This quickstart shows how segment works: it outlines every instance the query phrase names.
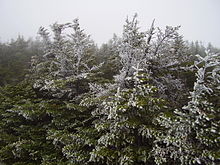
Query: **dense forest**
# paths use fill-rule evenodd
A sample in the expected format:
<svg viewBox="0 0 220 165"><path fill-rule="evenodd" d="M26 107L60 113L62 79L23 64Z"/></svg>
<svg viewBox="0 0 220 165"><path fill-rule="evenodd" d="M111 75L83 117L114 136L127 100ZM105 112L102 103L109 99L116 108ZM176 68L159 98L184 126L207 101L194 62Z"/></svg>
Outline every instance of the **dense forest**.
<svg viewBox="0 0 220 165"><path fill-rule="evenodd" d="M182 35L178 33L179 27L168 26L163 29L154 26L154 20L147 31L140 31L136 14L132 19L127 18L123 28L122 36L115 36L107 42L99 47L84 31L79 24L79 20L75 19L72 23L60 24L56 23L52 24L50 29L39 27L39 38L26 40L21 36L7 43L0 43L0 162L9 165L126 165L216 165L220 164L220 50L210 44L206 46L199 42L193 42L185 41Z"/></svg>

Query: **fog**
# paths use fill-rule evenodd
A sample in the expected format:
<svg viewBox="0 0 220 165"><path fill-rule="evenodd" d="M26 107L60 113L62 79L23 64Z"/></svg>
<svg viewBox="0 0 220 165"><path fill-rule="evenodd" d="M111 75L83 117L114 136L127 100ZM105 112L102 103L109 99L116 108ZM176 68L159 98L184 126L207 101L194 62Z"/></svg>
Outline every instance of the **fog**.
<svg viewBox="0 0 220 165"><path fill-rule="evenodd" d="M5 42L10 41L11 38L16 38L19 34L24 36L25 38L32 37L36 37L38 29L41 25L47 28L54 22L64 23L72 21L75 18L79 18L81 26L99 45L111 39L114 33L118 35L121 34L126 17L131 17L136 13L138 13L138 18L142 29L145 30L149 27L154 18L156 21L156 26L163 28L167 25L176 26L181 25L180 34L184 35L184 39L192 41L198 40L206 44L210 41L214 46L220 47L220 23L219 19L220 13L220 0L186 0L182 1L178 0L0 0L0 20L1 24L0 29L0 41Z"/></svg>

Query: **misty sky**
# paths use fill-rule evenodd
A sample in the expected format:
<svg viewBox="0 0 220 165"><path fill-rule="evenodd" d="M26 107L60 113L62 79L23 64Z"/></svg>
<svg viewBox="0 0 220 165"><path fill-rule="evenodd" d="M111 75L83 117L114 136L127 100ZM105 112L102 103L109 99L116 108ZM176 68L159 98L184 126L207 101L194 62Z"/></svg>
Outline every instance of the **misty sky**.
<svg viewBox="0 0 220 165"><path fill-rule="evenodd" d="M57 21L60 23L66 23L71 21L75 18L79 18L81 26L87 34L90 34L92 39L94 39L96 43L100 44L106 42L111 39L114 33L120 36L121 35L124 23L127 16L131 17L136 13L138 13L138 17L142 30L147 30L154 18L156 21L156 26L163 28L167 25L176 26L181 25L180 34L182 34L185 39L192 41L198 40L206 44L210 42L215 46L220 47L220 0L0 0L0 41L5 42L10 41L11 38L16 38L19 34L24 36L25 38L32 37L36 37L38 29L41 25L47 28L53 23Z"/></svg>

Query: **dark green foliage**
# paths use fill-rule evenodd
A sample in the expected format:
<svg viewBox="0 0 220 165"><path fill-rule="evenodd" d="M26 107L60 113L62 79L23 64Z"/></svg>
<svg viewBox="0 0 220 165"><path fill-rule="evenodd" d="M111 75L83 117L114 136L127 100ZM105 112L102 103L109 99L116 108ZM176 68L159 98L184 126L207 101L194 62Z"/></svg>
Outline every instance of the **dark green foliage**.
<svg viewBox="0 0 220 165"><path fill-rule="evenodd" d="M44 101L37 97L30 84L25 82L19 84L16 86L8 86L1 88L0 107L0 114L1 119L0 126L0 161L11 165L24 164L40 164L44 162L52 163L63 160L62 154L60 149L54 146L51 140L47 140L47 131L50 125L52 119L47 110L48 107L52 108L50 102Z"/></svg>

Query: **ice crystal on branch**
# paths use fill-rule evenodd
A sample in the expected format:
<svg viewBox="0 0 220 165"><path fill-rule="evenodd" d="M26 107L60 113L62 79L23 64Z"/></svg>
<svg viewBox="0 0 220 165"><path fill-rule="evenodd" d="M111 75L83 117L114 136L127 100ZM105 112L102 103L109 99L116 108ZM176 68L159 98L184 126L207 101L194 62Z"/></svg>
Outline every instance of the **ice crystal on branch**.
<svg viewBox="0 0 220 165"><path fill-rule="evenodd" d="M77 82L74 84L75 81L79 81L79 79L85 79L90 73L99 68L99 66L91 66L92 55L89 52L94 45L92 41L89 36L85 34L83 30L80 28L78 19L74 19L73 23L69 23L63 24L54 23L51 27L53 34L52 40L48 31L43 28L40 28L39 33L42 37L45 44L45 54L43 59L33 59L32 64L32 70L36 80L34 87L42 91L49 91L55 96L61 97L67 94L69 95L75 92L70 88L78 88ZM72 30L71 34L67 34L65 33Z"/></svg>
<svg viewBox="0 0 220 165"><path fill-rule="evenodd" d="M107 97L101 98L100 102L91 114L98 119L94 121L95 125L95 129L98 131L99 135L96 146L91 153L90 160L92 162L98 162L103 161L110 165L116 162L120 164L131 164L131 165L135 162L149 163L148 157L150 153L146 152L151 146L147 144L152 144L152 139L151 139L157 130L157 126L153 124L156 117L164 107L163 104L163 100L154 97L155 91L156 93L156 88L148 83L149 76L137 67L138 68L133 68L135 73L131 76L125 78L133 82L133 86L129 88L122 88L118 87L116 91L111 95Z"/></svg>
<svg viewBox="0 0 220 165"><path fill-rule="evenodd" d="M141 32L138 26L137 15L135 15L130 21L127 17L124 27L122 37L118 42L117 47L119 54L122 69L121 69L119 74L115 76L115 80L120 87L124 88L132 86L132 82L126 78L130 76L135 72L133 68L138 66L139 68L144 70L152 79L154 85L158 88L158 92L162 98L166 99L168 98L177 104L178 101L182 99L182 95L180 94L185 88L183 83L178 74L188 67L183 66L190 61L188 50L182 38L178 33L179 26L173 27L167 26L164 31L162 29L154 27L154 20L151 26L147 32ZM172 74L165 74L168 72L172 72Z"/></svg>
<svg viewBox="0 0 220 165"><path fill-rule="evenodd" d="M220 97L220 93L219 89L220 83L220 59L218 54L213 54L207 51L207 55L204 57L197 55L198 59L199 60L195 62L195 66L198 70L196 74L197 78L192 92L190 94L191 99L186 106L185 106L180 110L175 110L174 116L169 116L165 114L158 119L159 123L167 129L167 132L163 135L158 137L156 144L157 144L154 151L157 164L160 164L164 161L168 161L167 156L169 154L170 158L183 165L188 164L218 164L220 159L219 154L220 143L219 139L220 135L219 118L220 108L218 103L215 99ZM166 146L165 148L162 146Z"/></svg>
<svg viewBox="0 0 220 165"><path fill-rule="evenodd" d="M133 66L135 67L140 66L138 67L143 68L145 66L146 62L145 52L144 51L146 47L145 36L147 35L143 32L141 32L140 33L138 25L137 16L136 14L131 21L127 18L124 27L122 38L119 44L118 48L122 69L120 70L120 74L116 76L116 81L119 81L119 83L123 84L127 83L125 81L126 77L133 75L134 71Z"/></svg>

